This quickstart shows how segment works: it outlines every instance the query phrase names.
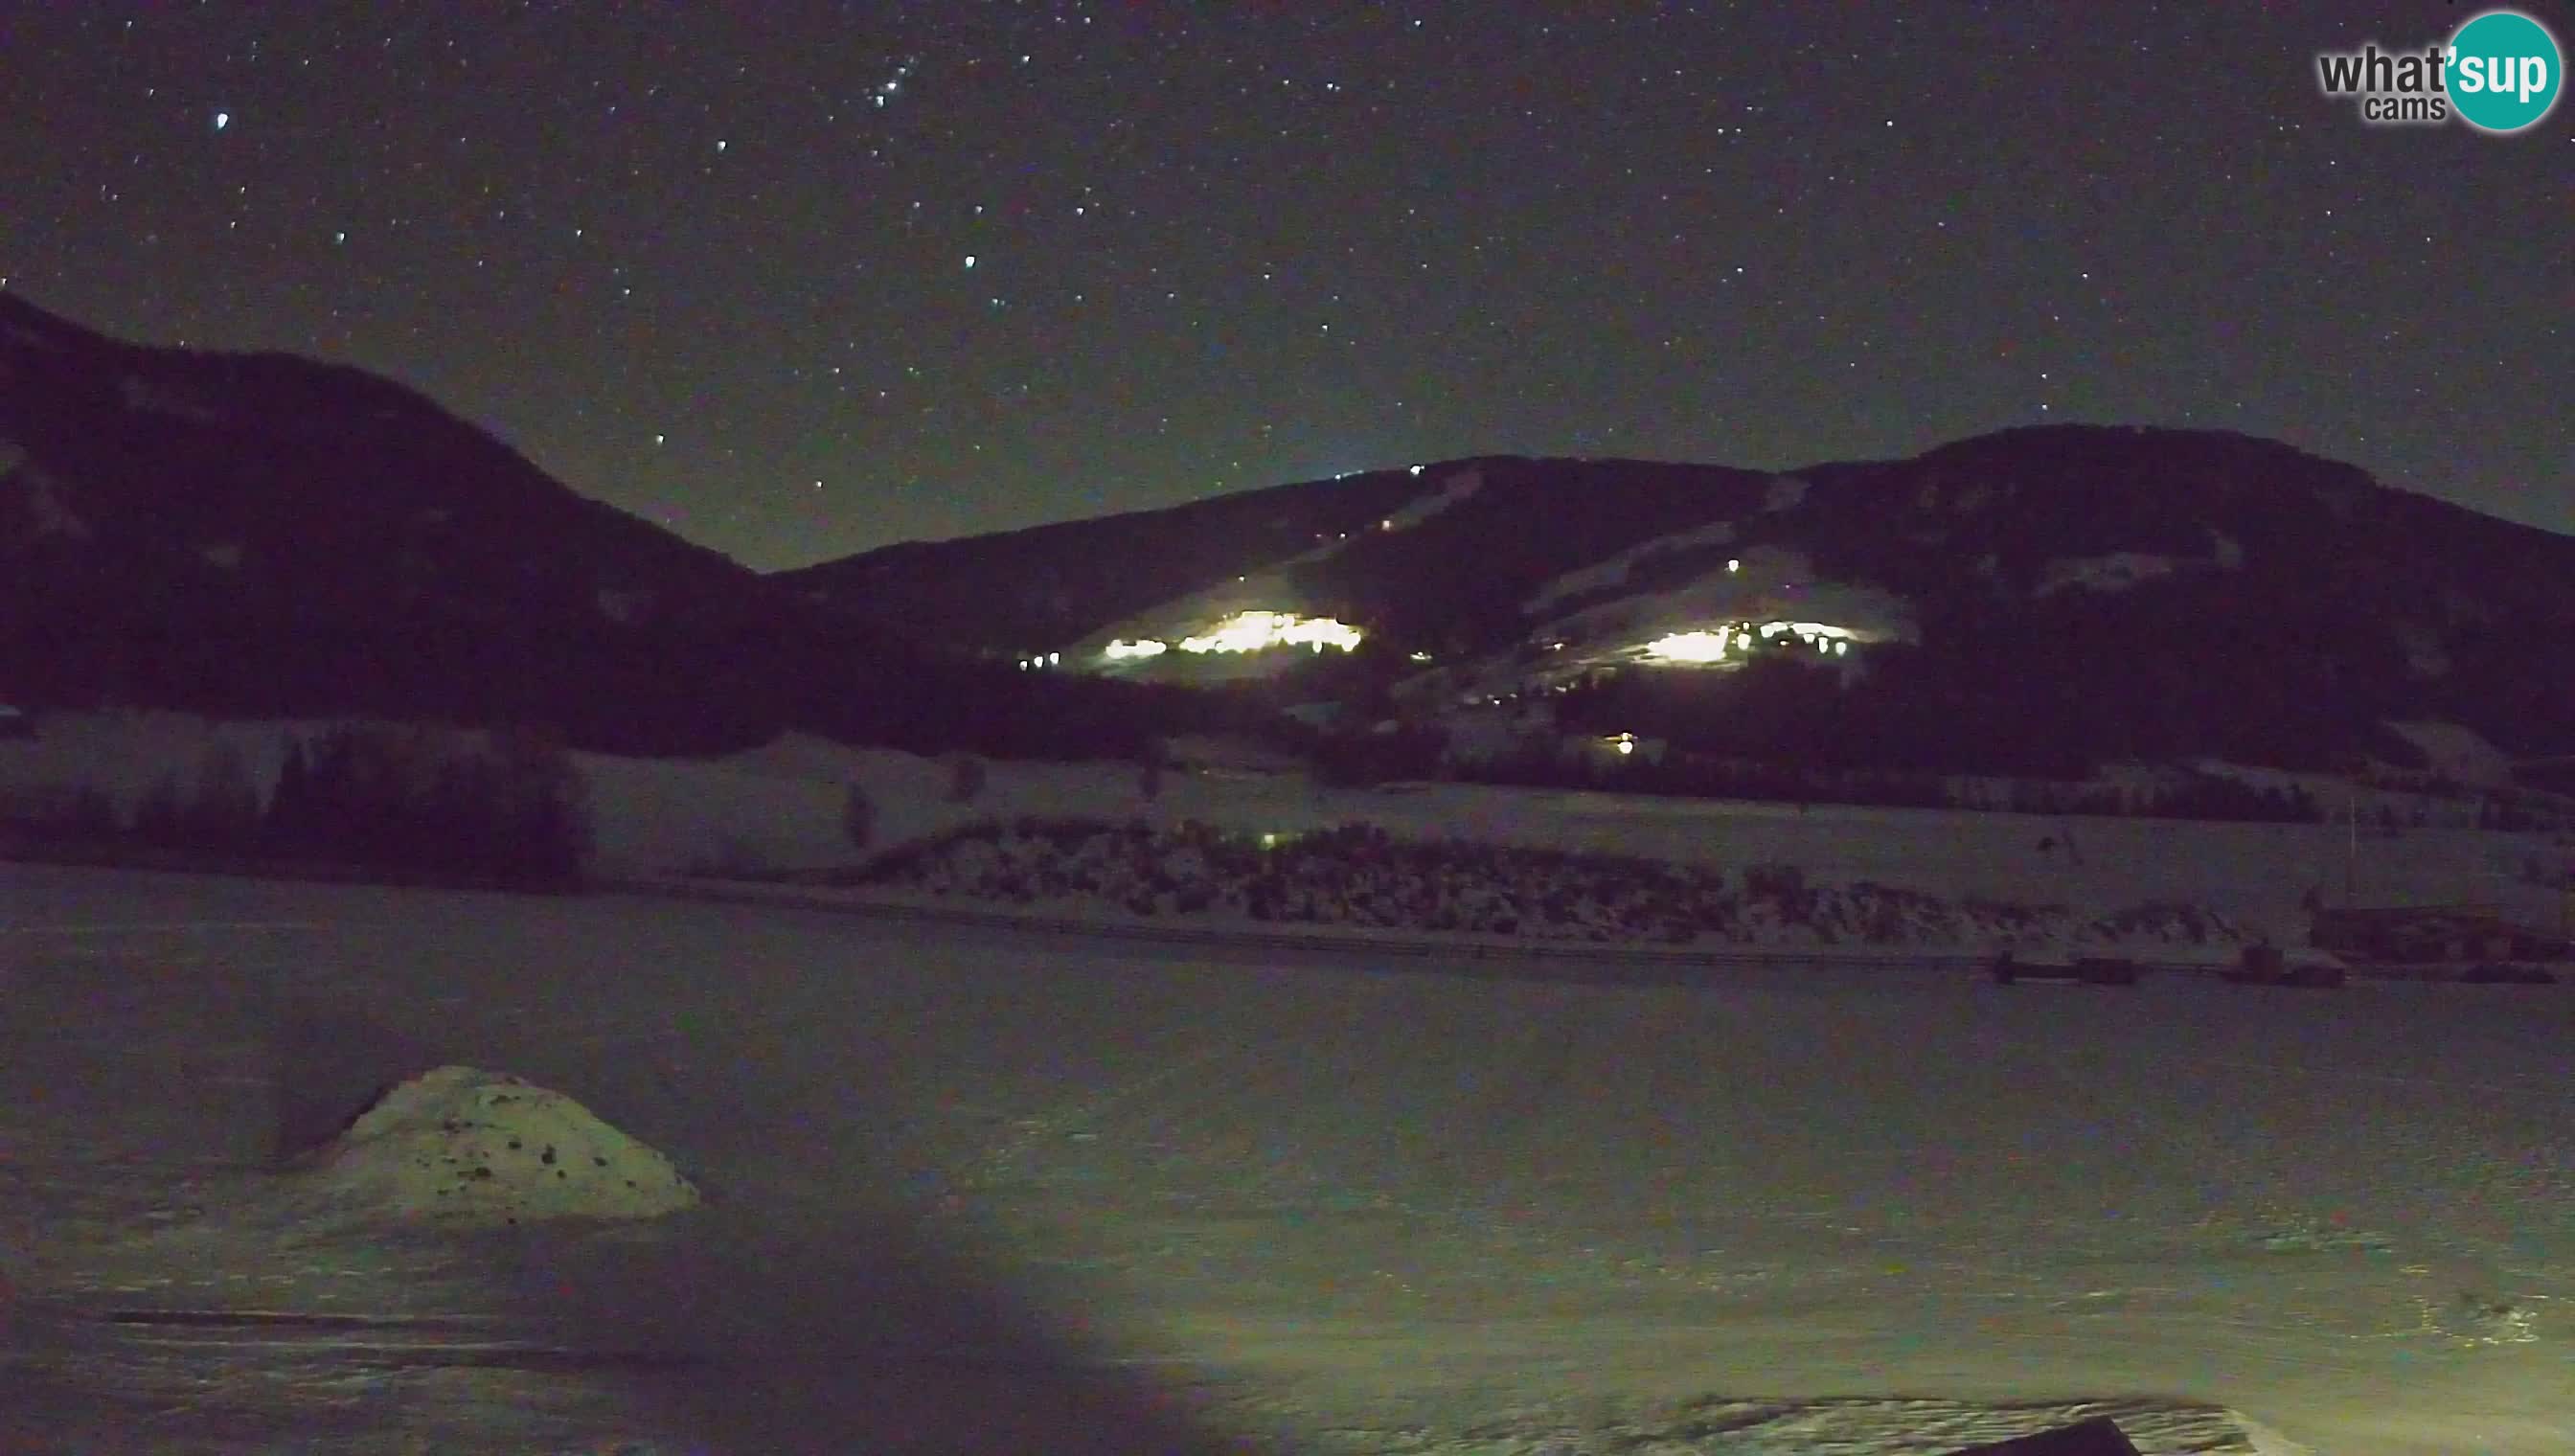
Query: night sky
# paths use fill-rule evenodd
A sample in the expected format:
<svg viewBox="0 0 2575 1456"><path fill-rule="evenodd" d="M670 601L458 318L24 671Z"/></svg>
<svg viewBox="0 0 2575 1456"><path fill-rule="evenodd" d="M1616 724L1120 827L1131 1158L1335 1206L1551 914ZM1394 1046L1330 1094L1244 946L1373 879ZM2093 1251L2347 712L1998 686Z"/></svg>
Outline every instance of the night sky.
<svg viewBox="0 0 2575 1456"><path fill-rule="evenodd" d="M2575 530L2575 101L2521 135L2368 126L2316 87L2315 52L2439 40L2473 9L2455 5L1786 5L932 0L921 4L11 5L1 12L0 277L36 304L140 341L306 352L396 376L505 438L572 486L762 568L1418 460L1495 453L1618 455L1767 467L1902 454L2013 423L2088 421L2237 428L2359 463L2389 481L2557 530ZM2575 42L2566 4L2522 6Z"/></svg>

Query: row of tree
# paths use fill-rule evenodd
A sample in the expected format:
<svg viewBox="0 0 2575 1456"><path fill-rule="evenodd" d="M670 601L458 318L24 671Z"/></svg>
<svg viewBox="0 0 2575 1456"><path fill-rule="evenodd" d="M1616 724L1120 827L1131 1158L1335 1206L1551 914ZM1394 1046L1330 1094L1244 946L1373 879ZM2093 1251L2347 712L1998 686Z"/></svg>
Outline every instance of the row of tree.
<svg viewBox="0 0 2575 1456"><path fill-rule="evenodd" d="M290 733L282 743L274 786L266 791L241 751L221 742L206 751L192 782L166 772L146 790L127 819L102 791L89 787L60 798L49 813L20 820L20 829L55 838L122 839L157 848L214 855L405 870L527 887L559 887L579 881L592 842L586 784L559 735L531 730L501 730L474 738L424 728L354 725L330 728L310 740Z"/></svg>
<svg viewBox="0 0 2575 1456"><path fill-rule="evenodd" d="M2015 779L1998 788L1979 791L1943 774L1845 768L1672 753L1657 760L1637 757L1608 760L1588 755L1565 755L1549 746L1471 766L1462 775L1481 780L1544 786L1775 802L1860 804L1873 806L1976 809L2054 815L2117 816L2244 821L2307 822L2323 817L2318 803L2304 788L2257 786L2217 775L2194 775L2180 782L2146 787L2127 787L2079 782Z"/></svg>
<svg viewBox="0 0 2575 1456"><path fill-rule="evenodd" d="M1761 801L1990 810L2030 813L2306 823L2325 816L2319 804L2303 786L2258 786L2218 775L2195 774L2174 783L2130 787L2064 780L2007 779L1998 787L1976 787L1950 774L1731 757L1685 752L1617 757L1566 751L1554 739L1534 738L1517 751L1460 760L1448 754L1448 737L1435 727L1406 726L1393 731L1325 734L1307 748L1320 780L1339 786L1357 786L1398 779L1447 776L1487 783ZM2495 827L2507 811L2496 809Z"/></svg>
<svg viewBox="0 0 2575 1456"><path fill-rule="evenodd" d="M524 723L554 724L575 747L642 756L720 754L759 745L791 730L933 754L957 748L993 757L1075 760L1133 756L1151 735L1252 728L1264 710L1246 695L1119 681L1073 672L1023 673L1011 661L981 660L847 630L791 622L720 630L595 625L518 633L477 621L360 628L227 615L210 608L183 633L120 622L104 607L93 630L69 637L0 621L0 679L21 703L64 710L136 705L229 719L348 718L490 727Z"/></svg>

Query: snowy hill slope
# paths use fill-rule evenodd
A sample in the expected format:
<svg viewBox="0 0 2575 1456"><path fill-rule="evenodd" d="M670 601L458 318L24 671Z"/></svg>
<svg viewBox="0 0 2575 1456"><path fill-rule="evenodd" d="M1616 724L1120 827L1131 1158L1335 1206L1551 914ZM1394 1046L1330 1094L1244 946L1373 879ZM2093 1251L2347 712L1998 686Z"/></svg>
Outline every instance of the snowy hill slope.
<svg viewBox="0 0 2575 1456"><path fill-rule="evenodd" d="M1065 669L1195 678L1293 675L1317 658L1368 663L1368 681L1420 680L1437 696L1488 698L1604 668L1738 666L1762 645L1809 650L1865 678L1829 716L1798 721L1763 747L1820 749L1875 767L1914 761L1959 770L2016 753L2074 773L2107 758L2211 754L2312 769L2383 743L2385 720L2452 722L2517 757L2575 748L2575 541L2391 489L2352 468L2268 441L2216 433L2072 426L2003 431L1899 461L1822 464L1785 475L1626 461L1487 458L1426 465L1015 535L900 548L790 576L815 601L859 615L899 612L935 576L960 636L1024 653L1058 654ZM1268 653L1187 646L1234 642L1256 613L1282 628L1320 622L1347 634L1327 650L1280 631ZM1019 608L1039 581L1050 584L1044 613ZM1107 573L1101 562L1149 564L1139 573Z"/></svg>

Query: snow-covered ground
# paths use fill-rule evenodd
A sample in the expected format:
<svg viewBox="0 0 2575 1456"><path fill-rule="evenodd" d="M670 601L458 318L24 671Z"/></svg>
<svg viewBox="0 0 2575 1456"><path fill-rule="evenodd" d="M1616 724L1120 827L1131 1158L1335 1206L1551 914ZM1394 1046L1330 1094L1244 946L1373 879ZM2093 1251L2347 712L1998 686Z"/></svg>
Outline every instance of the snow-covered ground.
<svg viewBox="0 0 2575 1456"><path fill-rule="evenodd" d="M1757 862L1795 865L1816 886L1868 881L1946 898L2063 905L2087 918L2153 900L2193 904L2286 941L2303 934L2308 891L2339 903L2348 879L2361 903L2500 902L2526 923L2555 927L2568 910L2566 894L2522 879L2526 861L2575 862L2575 850L2538 836L2446 828L2352 832L2342 825L2197 822L1701 800L1454 784L1326 790L1295 773L1172 771L1149 800L1132 764L992 763L986 788L972 803L950 802L948 772L933 759L791 734L755 750L703 761L577 755L592 787L601 869L613 875L656 875L731 861L739 867L818 868L858 862L839 828L846 784L860 782L878 807L877 846L885 847L974 821L1036 815L1204 823L1249 833L1294 833L1358 821L1401 835L1631 854L1734 869ZM192 772L207 743L220 737L242 749L259 772L273 774L281 732L320 725L214 724L175 714L55 717L35 739L0 741L0 788L93 781L132 800L162 771ZM2286 783L2292 777L2245 769L2248 778Z"/></svg>
<svg viewBox="0 0 2575 1456"><path fill-rule="evenodd" d="M2550 1456L2575 1446L2575 1089L2564 1073L2575 991L2375 982L2321 994L2164 977L2132 988L1999 987L1971 976L1797 967L1646 987L1472 978L1318 950L1144 947L761 907L608 896L549 898L9 866L0 905L0 1267L16 1285L15 1332L0 1349L0 1442L13 1450L260 1451L294 1434L329 1450L1221 1451L1215 1432L1278 1432L1294 1451L1931 1453L2109 1409L2153 1452ZM285 1003L401 1029L426 1057L525 1075L672 1157L708 1201L638 1229L310 1228L284 1220L252 1171L277 1065L267 1027ZM302 1339L101 1323L111 1305L449 1317ZM555 1362L537 1361L468 1317L546 1334ZM654 1370L573 1358L608 1350L664 1357Z"/></svg>

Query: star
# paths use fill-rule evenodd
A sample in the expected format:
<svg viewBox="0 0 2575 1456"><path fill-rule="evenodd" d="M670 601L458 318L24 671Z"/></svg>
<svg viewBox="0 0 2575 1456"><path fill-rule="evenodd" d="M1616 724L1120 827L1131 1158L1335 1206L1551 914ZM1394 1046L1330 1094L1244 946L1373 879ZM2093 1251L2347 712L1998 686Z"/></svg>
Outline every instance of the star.
<svg viewBox="0 0 2575 1456"><path fill-rule="evenodd" d="M0 153L0 274L44 305L137 341L262 350L317 340L335 361L418 382L465 419L488 420L575 489L623 508L676 512L693 538L766 569L887 545L1155 506L1341 469L1583 447L1755 467L1905 455L2039 412L2158 424L2248 419L2405 486L2568 530L2575 516L2562 421L2541 383L2563 377L2568 335L2549 310L2495 303L2564 296L2564 253L2537 215L2466 229L2491 198L2562 192L2565 134L2493 139L2444 172L2300 86L2222 86L2184 106L2103 66L2204 44L2184 8L1929 26L1875 15L1762 27L1690 6L1639 14L1496 0L1465 28L1359 6L1148 13L1121 6L893 7L858 31L785 13L759 28L700 7L633 24L549 10L424 10L393 26L322 8L160 7L102 20L84 6L21 7L11 49L48 60L18 81L19 144ZM1983 105L1994 55L2065 57L2063 93L2024 113ZM2264 10L2243 21L2246 55L2356 48L2362 40ZM2398 379L2384 364L2474 317L2478 340ZM636 421L674 418L691 446L635 449ZM2286 390L2262 371L2280 360L2316 361ZM1767 46L1777 76L1745 74L1739 57Z"/></svg>

